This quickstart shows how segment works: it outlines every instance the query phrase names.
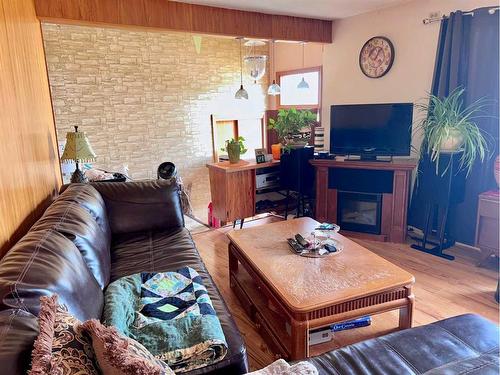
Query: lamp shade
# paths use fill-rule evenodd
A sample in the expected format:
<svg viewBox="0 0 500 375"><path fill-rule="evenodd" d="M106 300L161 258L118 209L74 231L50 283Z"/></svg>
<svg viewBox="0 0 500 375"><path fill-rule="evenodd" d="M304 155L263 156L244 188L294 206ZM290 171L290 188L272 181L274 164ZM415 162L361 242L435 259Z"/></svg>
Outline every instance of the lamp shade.
<svg viewBox="0 0 500 375"><path fill-rule="evenodd" d="M66 143L63 154L61 158L62 161L89 162L95 161L96 156L89 142L85 132L78 132L77 127L75 127L75 132L68 132L66 136Z"/></svg>
<svg viewBox="0 0 500 375"><path fill-rule="evenodd" d="M248 93L244 88L243 85L241 85L239 90L237 91L235 95L235 99L247 99L249 98Z"/></svg>

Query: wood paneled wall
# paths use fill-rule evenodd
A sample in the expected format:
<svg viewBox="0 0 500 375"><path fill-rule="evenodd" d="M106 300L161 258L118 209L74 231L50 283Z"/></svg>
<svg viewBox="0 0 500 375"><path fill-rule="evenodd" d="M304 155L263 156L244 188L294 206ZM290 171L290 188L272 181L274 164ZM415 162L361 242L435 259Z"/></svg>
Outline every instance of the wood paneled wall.
<svg viewBox="0 0 500 375"><path fill-rule="evenodd" d="M176 2L165 0L35 0L37 16L41 19L56 22L103 23L103 24L148 27L201 33L283 40L289 40L328 43L332 43L332 21L277 15L272 15L256 12L243 11Z"/></svg>
<svg viewBox="0 0 500 375"><path fill-rule="evenodd" d="M0 190L0 257L23 235L40 215L60 187L61 179L52 109L40 25L36 15L33 0L0 0Z"/></svg>

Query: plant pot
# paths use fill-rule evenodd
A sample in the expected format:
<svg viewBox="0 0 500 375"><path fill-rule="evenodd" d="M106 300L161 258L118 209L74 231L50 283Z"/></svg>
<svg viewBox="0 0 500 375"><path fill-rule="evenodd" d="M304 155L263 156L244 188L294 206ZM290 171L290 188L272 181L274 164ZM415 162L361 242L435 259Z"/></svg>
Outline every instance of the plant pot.
<svg viewBox="0 0 500 375"><path fill-rule="evenodd" d="M237 143L233 143L235 144L228 144L227 146L227 150L230 163L234 164L239 162L240 160L240 145Z"/></svg>
<svg viewBox="0 0 500 375"><path fill-rule="evenodd" d="M287 137L285 140L286 142L286 146L293 149L298 148L302 148L309 144L309 139L305 138L304 138L299 134Z"/></svg>
<svg viewBox="0 0 500 375"><path fill-rule="evenodd" d="M440 152L453 153L459 150L459 149L463 143L463 137L459 130L451 130L448 132L448 136L442 139L440 147Z"/></svg>
<svg viewBox="0 0 500 375"><path fill-rule="evenodd" d="M279 144L273 144L271 145L272 155L274 160L280 160L281 154L281 144L277 143Z"/></svg>

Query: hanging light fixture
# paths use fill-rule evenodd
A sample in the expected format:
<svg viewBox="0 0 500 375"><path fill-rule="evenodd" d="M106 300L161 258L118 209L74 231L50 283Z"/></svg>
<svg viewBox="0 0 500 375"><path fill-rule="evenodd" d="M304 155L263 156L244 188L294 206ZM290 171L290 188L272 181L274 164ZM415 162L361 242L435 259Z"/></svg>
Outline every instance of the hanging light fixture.
<svg viewBox="0 0 500 375"><path fill-rule="evenodd" d="M272 83L268 88L268 92L267 90L268 95L275 96L280 95L281 90L279 85L276 83L275 79L273 79ZM274 76L275 74L275 62L274 62L276 57L275 50L275 42L273 39L272 44L272 54L273 54L271 62L271 72Z"/></svg>
<svg viewBox="0 0 500 375"><path fill-rule="evenodd" d="M248 92L244 89L243 84L243 76L242 47L242 43L243 39L244 38L241 37L237 38L239 40L240 58L240 88L235 94L235 99L248 99Z"/></svg>
<svg viewBox="0 0 500 375"><path fill-rule="evenodd" d="M261 40L247 40L244 45L247 47L250 47L250 51L249 55L245 56L243 60L249 71L249 75L253 78L255 82L259 80L264 76L266 67L267 57L266 55L256 54L255 47L265 46L266 42Z"/></svg>
<svg viewBox="0 0 500 375"><path fill-rule="evenodd" d="M309 85L305 80L304 76L303 75L302 79L297 86L298 89L309 89ZM302 42L302 67L303 69L305 65L304 61L305 47L305 42Z"/></svg>

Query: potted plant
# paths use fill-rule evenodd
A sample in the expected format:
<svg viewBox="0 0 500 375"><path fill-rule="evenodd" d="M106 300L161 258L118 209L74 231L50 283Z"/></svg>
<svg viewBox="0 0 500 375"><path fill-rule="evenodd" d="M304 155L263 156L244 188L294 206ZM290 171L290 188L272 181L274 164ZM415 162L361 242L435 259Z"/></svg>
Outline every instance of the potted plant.
<svg viewBox="0 0 500 375"><path fill-rule="evenodd" d="M311 129L312 125L316 123L317 119L317 115L308 110L298 110L294 108L289 109L280 109L276 119L270 118L268 128L276 131L280 142L289 148L300 147L304 147L310 140Z"/></svg>
<svg viewBox="0 0 500 375"><path fill-rule="evenodd" d="M225 147L221 149L223 151L228 153L230 163L235 164L233 163L238 163L240 159L240 155L244 154L247 150L244 145L244 143L242 143L246 140L242 137L238 137L237 139L231 138L233 139L227 140L225 142Z"/></svg>
<svg viewBox="0 0 500 375"><path fill-rule="evenodd" d="M477 158L484 162L488 149L486 139L474 121L485 105L485 99L480 99L465 107L463 101L463 95L465 91L463 88L456 88L447 97L443 98L430 94L426 104L417 104L416 108L423 114L423 118L417 122L416 131L423 132L423 138L421 150L421 155L428 154L432 162L436 163L436 173L438 173L440 153L461 153L460 160L460 170L467 170L467 176L470 172Z"/></svg>

